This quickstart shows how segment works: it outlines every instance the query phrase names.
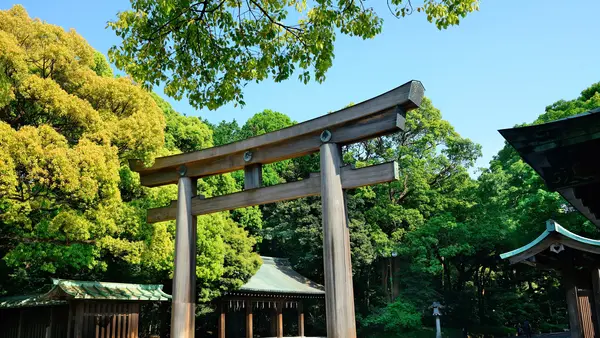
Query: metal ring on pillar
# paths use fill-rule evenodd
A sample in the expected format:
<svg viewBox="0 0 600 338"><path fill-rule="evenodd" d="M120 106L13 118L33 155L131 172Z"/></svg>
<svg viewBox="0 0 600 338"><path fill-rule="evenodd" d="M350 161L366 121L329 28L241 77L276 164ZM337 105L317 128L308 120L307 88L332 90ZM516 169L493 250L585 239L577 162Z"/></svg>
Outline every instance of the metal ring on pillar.
<svg viewBox="0 0 600 338"><path fill-rule="evenodd" d="M246 151L243 156L245 162L250 162L252 160L253 154L251 151Z"/></svg>
<svg viewBox="0 0 600 338"><path fill-rule="evenodd" d="M325 131L324 129L320 136L320 140L324 143L328 142L330 141L332 137L332 133L328 130L326 129Z"/></svg>
<svg viewBox="0 0 600 338"><path fill-rule="evenodd" d="M185 165L181 165L178 169L178 174L182 177L186 175L187 171L187 167Z"/></svg>

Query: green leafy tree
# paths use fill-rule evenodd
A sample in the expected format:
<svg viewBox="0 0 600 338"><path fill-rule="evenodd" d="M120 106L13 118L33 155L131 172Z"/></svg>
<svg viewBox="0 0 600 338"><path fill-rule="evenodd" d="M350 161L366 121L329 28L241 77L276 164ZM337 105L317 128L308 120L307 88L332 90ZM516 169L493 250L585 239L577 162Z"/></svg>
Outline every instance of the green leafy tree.
<svg viewBox="0 0 600 338"><path fill-rule="evenodd" d="M174 185L150 189L141 186L138 174L132 172L127 165L128 159L139 158L150 164L154 157L202 149L213 145L211 129L197 118L185 117L173 110L168 103L143 89L127 77L114 78L104 57L92 48L77 33L30 18L20 5L0 12L0 258L0 292L26 292L46 284L51 277L138 282L163 282L169 287L173 268L175 222L148 224L145 220L147 209L166 205L177 196ZM242 285L260 266L260 258L252 251L256 241L228 212L198 217L197 279L199 300L207 301L227 290ZM230 174L201 179L197 188L208 197L238 191L240 187Z"/></svg>
<svg viewBox="0 0 600 338"><path fill-rule="evenodd" d="M202 1L172 0L157 2L131 0L132 9L119 13L118 19L108 24L123 41L121 45L111 48L110 55L117 66L147 86L152 86L164 81L166 94L178 99L186 95L193 106L215 109L230 101L244 105L242 88L250 81L260 82L270 77L277 82L286 80L298 70L300 79L306 83L312 79L323 82L327 70L332 66L334 55L334 42L338 34L367 39L372 38L382 31L384 13L389 10L397 18L416 12L422 13L440 29L459 23L460 19L478 8L478 0L423 0L414 7L410 0L389 0L381 13L362 0L352 1L347 0L310 2L304 0L288 1L241 0L233 1Z"/></svg>
<svg viewBox="0 0 600 338"><path fill-rule="evenodd" d="M139 230L131 226L119 192L119 168L121 163L132 156L150 161L163 146L165 124L163 114L147 92L125 77L117 79L98 75L94 50L74 31L65 32L62 28L31 19L20 5L0 12L0 75L2 86L0 97L0 165L2 173L0 193L0 251L4 263L17 284L25 287L49 275L71 276L107 268L101 257L102 250L128 247L123 257L133 262L138 260L129 254L140 250L140 244L122 239Z"/></svg>

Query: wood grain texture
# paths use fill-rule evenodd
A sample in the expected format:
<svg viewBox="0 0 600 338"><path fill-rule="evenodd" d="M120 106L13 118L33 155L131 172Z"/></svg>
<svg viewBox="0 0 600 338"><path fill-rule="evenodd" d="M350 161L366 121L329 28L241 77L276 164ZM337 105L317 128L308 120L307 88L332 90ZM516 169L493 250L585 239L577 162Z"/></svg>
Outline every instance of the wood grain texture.
<svg viewBox="0 0 600 338"><path fill-rule="evenodd" d="M130 165L131 169L139 172L157 170L180 165L190 162L197 161L232 153L243 151L292 138L356 120L396 106L401 106L407 111L416 108L420 105L424 92L421 82L413 80L408 82L385 93L370 99L346 108L290 127L237 142L194 152L163 157L157 159L152 167L146 167L138 161L133 161Z"/></svg>
<svg viewBox="0 0 600 338"><path fill-rule="evenodd" d="M218 322L218 338L225 338L226 336L226 314L225 310L226 308L225 304L221 302L219 306L219 310L220 312Z"/></svg>
<svg viewBox="0 0 600 338"><path fill-rule="evenodd" d="M565 264L562 270L562 279L563 283L566 293L566 299L569 321L570 332L572 338L584 338L581 323L581 315L579 311L578 300L578 295L577 286L574 279L575 277L573 266L569 266Z"/></svg>
<svg viewBox="0 0 600 338"><path fill-rule="evenodd" d="M594 310L595 315L594 319L595 323L595 327L600 331L600 270L597 266L591 268L591 274L593 297L595 312Z"/></svg>
<svg viewBox="0 0 600 338"><path fill-rule="evenodd" d="M140 173L142 186L155 186L176 183L178 176L177 170L182 165L186 165L187 169L186 175L192 177L203 177L242 169L246 164L261 163L265 164L301 156L318 151L319 145L318 138L321 132L326 129L332 131L335 139L331 141L339 144L347 144L391 133L403 128L404 117L407 111L416 108L421 101L423 92L421 83L414 81L406 84L376 98L331 114L277 131L234 143L190 153L175 155L156 159L154 165L147 168L137 161L130 162L130 168ZM395 122L376 129L374 124L365 126L373 117L379 115L394 116ZM243 161L243 155L245 151L252 151L254 156L251 162L247 163ZM345 139L340 135L346 135Z"/></svg>
<svg viewBox="0 0 600 338"><path fill-rule="evenodd" d="M303 302L299 300L297 309L298 313L298 336L300 337L304 337L304 317Z"/></svg>
<svg viewBox="0 0 600 338"><path fill-rule="evenodd" d="M251 206L271 203L304 197L320 195L321 187L320 174L315 173L308 178L300 181L287 183L268 187L264 187L206 199L202 198L193 198L191 202L191 214L196 216ZM388 162L382 164L356 169L349 166L341 168L342 176L342 185L344 189L352 189L365 186L394 181L398 179L397 162ZM170 206L159 208L149 209L147 219L148 223L153 223L175 219L177 214L177 202L173 201Z"/></svg>
<svg viewBox="0 0 600 338"><path fill-rule="evenodd" d="M276 308L277 314L277 325L276 323L277 329L277 337L279 338L283 338L283 301L279 301L277 305L277 310Z"/></svg>
<svg viewBox="0 0 600 338"><path fill-rule="evenodd" d="M260 188L263 183L262 168L262 164L256 163L257 164L252 164L244 167L244 189L247 190L251 189Z"/></svg>
<svg viewBox="0 0 600 338"><path fill-rule="evenodd" d="M317 152L322 142L320 138L321 130L290 139L283 142L275 143L252 149L252 159L248 162L244 160L244 151L225 155L207 160L186 163L186 176L193 177L202 177L229 172L242 169L247 166L260 163L266 164L306 155ZM395 107L379 114L333 128L327 129L332 132L332 142L344 145L356 142L362 139L385 135L401 130L404 126L404 112ZM150 172L140 172L141 185L150 186L156 186L176 182L180 175L174 167Z"/></svg>
<svg viewBox="0 0 600 338"><path fill-rule="evenodd" d="M246 313L246 338L252 338L254 337L253 332L253 315L252 302L251 300L247 300L245 301Z"/></svg>
<svg viewBox="0 0 600 338"><path fill-rule="evenodd" d="M193 338L195 333L195 282L196 233L194 219L191 213L191 201L196 193L196 186L189 177L182 177L179 179L178 192L178 200L181 202L177 204L176 212L177 216L176 225L175 252L175 258L172 299L171 337ZM131 323L135 324L136 317L133 317Z"/></svg>
<svg viewBox="0 0 600 338"><path fill-rule="evenodd" d="M332 143L322 144L320 152L322 216L323 228L323 248L325 293L327 333L328 338L356 338L356 330L352 273L349 233L347 222L347 214L343 189L341 163L341 152L338 145Z"/></svg>

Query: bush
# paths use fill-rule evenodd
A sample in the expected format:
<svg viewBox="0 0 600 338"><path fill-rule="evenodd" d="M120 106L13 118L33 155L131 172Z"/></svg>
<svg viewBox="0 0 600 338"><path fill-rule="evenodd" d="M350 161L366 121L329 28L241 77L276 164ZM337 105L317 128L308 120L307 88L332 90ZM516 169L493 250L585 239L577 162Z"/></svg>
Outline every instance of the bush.
<svg viewBox="0 0 600 338"><path fill-rule="evenodd" d="M384 308L376 311L360 321L361 327L361 337L375 337L398 338L405 337L407 333L418 330L421 325L421 315L412 304L399 299L394 302L389 304Z"/></svg>

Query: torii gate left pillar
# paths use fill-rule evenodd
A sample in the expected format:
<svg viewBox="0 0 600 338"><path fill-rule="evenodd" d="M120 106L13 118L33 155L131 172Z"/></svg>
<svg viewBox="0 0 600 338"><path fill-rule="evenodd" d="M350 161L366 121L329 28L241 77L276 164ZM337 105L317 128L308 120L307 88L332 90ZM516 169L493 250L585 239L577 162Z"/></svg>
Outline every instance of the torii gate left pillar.
<svg viewBox="0 0 600 338"><path fill-rule="evenodd" d="M176 222L175 257L172 298L171 337L177 337L194 338L195 334L195 318L196 268L196 250L197 228L196 216L192 216L192 198L196 196L197 188L197 180L184 176L186 169L182 166L179 170L181 176L178 181L178 197Z"/></svg>

